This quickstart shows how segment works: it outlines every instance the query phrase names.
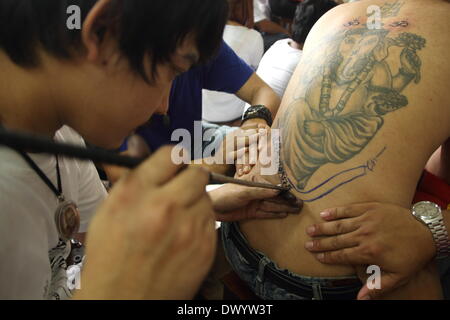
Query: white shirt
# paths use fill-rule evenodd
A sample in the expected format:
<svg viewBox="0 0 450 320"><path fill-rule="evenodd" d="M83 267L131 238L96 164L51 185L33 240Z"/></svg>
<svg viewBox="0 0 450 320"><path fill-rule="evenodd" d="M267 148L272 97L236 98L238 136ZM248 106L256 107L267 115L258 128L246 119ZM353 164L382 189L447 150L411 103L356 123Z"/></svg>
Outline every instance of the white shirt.
<svg viewBox="0 0 450 320"><path fill-rule="evenodd" d="M302 56L302 51L297 49L292 48L289 44L292 40L290 39L284 39L278 41L266 52L261 61L256 74L263 80L282 98L290 80Z"/></svg>
<svg viewBox="0 0 450 320"><path fill-rule="evenodd" d="M254 8L254 23L257 23L263 20L270 20L270 16L271 12L269 2L269 0L253 0Z"/></svg>
<svg viewBox="0 0 450 320"><path fill-rule="evenodd" d="M49 188L17 152L5 147L0 147L0 299L66 299L72 297L67 285L65 260L71 248L64 242L60 242L54 219L54 214L58 204L55 194ZM107 194L100 180L97 172L92 162L62 158L59 160L63 194L66 199L75 202L79 208L81 217L79 233L86 232L91 218L96 208L105 198ZM30 154L30 156L56 187L57 185L56 160L54 156L42 154ZM85 145L83 139L71 129L65 126L57 132L55 137L57 141L81 145Z"/></svg>
<svg viewBox="0 0 450 320"><path fill-rule="evenodd" d="M242 26L226 25L223 37L224 41L232 48L234 52L252 68L256 70L263 55L264 51L264 46L263 39L260 33L254 30ZM211 91L207 90L203 90L202 95L202 119L209 122L225 122L237 119L242 116L245 102L233 94Z"/></svg>

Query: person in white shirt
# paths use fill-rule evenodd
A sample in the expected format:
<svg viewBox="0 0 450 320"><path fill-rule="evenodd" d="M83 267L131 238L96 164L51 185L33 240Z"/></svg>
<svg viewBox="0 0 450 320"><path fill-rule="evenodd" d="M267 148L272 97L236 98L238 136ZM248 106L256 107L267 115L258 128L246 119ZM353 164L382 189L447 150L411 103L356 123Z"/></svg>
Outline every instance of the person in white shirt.
<svg viewBox="0 0 450 320"><path fill-rule="evenodd" d="M66 260L70 252L70 244L59 238L54 216L58 204L52 192L25 161L18 152L8 148L0 147L0 156L2 168L0 172L0 202L1 206L0 223L0 256L2 260L0 264L0 299L54 299L58 300L70 298L72 294L67 285L67 278L65 274L67 267ZM80 214L80 224L79 233L87 232L89 222L100 203L106 198L107 194L105 189L92 162L64 158L60 157L58 161L62 190L65 198L77 204ZM56 187L57 183L56 157L52 155L42 154L30 154L31 158ZM65 126L55 134L55 141L85 146L83 139L69 127ZM44 199L54 199L54 201L44 201Z"/></svg>
<svg viewBox="0 0 450 320"><path fill-rule="evenodd" d="M297 6L294 19L292 39L283 39L276 42L265 54L260 63L257 74L282 98L292 75L297 65L301 58L303 45L306 39L308 34L313 26L323 14L337 5L334 1L329 0L321 1L323 0L315 1L307 0Z"/></svg>
<svg viewBox="0 0 450 320"><path fill-rule="evenodd" d="M253 0L254 12L254 18L255 28L260 31L263 36L264 42L264 53L271 47L274 42L281 39L287 38L291 35L289 31L271 20L271 11L270 7L269 0Z"/></svg>
<svg viewBox="0 0 450 320"><path fill-rule="evenodd" d="M255 72L264 53L263 39L260 33L254 30L244 26L248 13L244 2L237 0L229 0L230 10L230 17L225 28L223 39L241 59L245 61ZM203 104L202 116L203 120L212 123L229 123L241 118L244 110L245 102L235 95L229 93L206 90L202 90L202 106Z"/></svg>

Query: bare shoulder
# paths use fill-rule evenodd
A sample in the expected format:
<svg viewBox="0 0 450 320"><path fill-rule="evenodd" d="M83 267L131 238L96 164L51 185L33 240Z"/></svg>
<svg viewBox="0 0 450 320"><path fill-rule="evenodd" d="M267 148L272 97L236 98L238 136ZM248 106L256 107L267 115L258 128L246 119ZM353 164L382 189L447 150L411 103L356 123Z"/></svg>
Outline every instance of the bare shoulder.
<svg viewBox="0 0 450 320"><path fill-rule="evenodd" d="M369 0L340 6L325 15L312 30L305 45L303 57L290 83L275 125L281 128L284 148L281 153L284 166L295 190L311 197L311 202L321 199L346 184L354 185L356 180L374 171L376 163L384 163L387 170L378 170L373 180L381 184L386 183L389 177L396 177L408 191L408 196L403 196L406 202L417 177L430 156L450 135L450 99L448 93L450 69L448 61L449 40L448 33L450 4L443 0L417 1L387 0ZM324 180L328 185L331 180L336 182L322 193L316 192ZM310 195L318 193L316 197Z"/></svg>

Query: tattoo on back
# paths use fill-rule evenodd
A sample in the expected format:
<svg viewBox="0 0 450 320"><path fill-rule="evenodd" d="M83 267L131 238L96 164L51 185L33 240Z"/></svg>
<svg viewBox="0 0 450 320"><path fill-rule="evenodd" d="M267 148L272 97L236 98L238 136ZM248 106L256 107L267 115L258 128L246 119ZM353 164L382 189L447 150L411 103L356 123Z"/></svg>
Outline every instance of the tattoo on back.
<svg viewBox="0 0 450 320"><path fill-rule="evenodd" d="M361 24L340 31L329 37L303 58L302 63L303 71L293 102L279 117L275 125L282 128L283 146L290 146L281 151L282 162L286 172L297 180L291 185L305 197L304 201L314 201L323 197L342 186L373 171L377 160L381 157L386 147L362 165L354 168L346 168L317 185L313 186L307 184L314 173L326 164L341 164L360 154L382 128L386 117L391 113L408 106L408 97L402 93L406 87L421 81L421 59L418 54L425 46L426 40L417 34L408 32L399 32L398 28L384 29L368 29L366 25ZM397 0L389 9L389 16L395 15L401 5Z"/></svg>

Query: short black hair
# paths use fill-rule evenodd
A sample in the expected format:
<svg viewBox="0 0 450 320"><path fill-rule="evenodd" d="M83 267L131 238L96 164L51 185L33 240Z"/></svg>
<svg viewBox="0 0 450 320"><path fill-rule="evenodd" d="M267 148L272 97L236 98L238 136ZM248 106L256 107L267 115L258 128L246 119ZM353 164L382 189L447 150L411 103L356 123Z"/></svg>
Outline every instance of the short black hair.
<svg viewBox="0 0 450 320"><path fill-rule="evenodd" d="M337 6L337 3L331 0L305 0L297 6L293 23L292 28L293 32L292 35L292 39L296 42L300 43L304 43L309 33L316 22L328 11Z"/></svg>
<svg viewBox="0 0 450 320"><path fill-rule="evenodd" d="M101 20L103 26L99 32L100 39L107 30L112 32L124 57L129 61L131 68L149 82L155 81L157 64L169 62L178 45L190 34L194 35L200 55L200 63L208 61L219 50L228 14L228 5L226 0L111 0L109 6ZM0 49L4 50L11 60L22 67L31 68L39 66L37 48L39 47L57 58L70 59L74 52L79 52L81 48L81 30L69 30L66 25L68 17L67 8L73 4L81 8L82 22L98 0L0 0ZM144 60L146 53L150 55L152 69L150 79L144 70Z"/></svg>
<svg viewBox="0 0 450 320"><path fill-rule="evenodd" d="M269 4L270 8L272 14L280 18L293 19L298 2L293 0L269 0Z"/></svg>

